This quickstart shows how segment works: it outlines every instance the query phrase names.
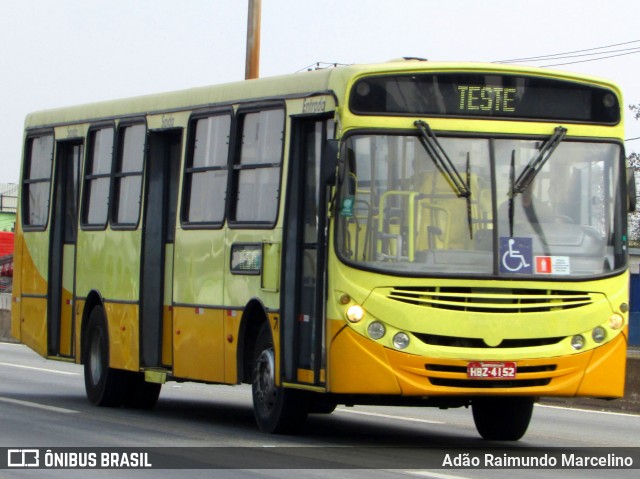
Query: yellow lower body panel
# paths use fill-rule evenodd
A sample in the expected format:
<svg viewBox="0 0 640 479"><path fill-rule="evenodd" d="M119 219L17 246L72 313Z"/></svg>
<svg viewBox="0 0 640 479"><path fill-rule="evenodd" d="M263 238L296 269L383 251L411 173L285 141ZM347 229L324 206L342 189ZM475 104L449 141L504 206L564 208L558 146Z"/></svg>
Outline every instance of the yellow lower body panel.
<svg viewBox="0 0 640 479"><path fill-rule="evenodd" d="M42 356L46 356L48 352L47 335L47 324L45 319L47 316L47 302L46 298L21 297L20 320L20 341Z"/></svg>
<svg viewBox="0 0 640 479"><path fill-rule="evenodd" d="M161 360L163 365L170 367L173 363L173 307L164 305L163 310L162 344L162 353Z"/></svg>
<svg viewBox="0 0 640 479"><path fill-rule="evenodd" d="M110 367L134 371L139 371L139 335L138 316L139 308L137 304L107 303L104 306L107 320L109 339L109 353ZM76 300L75 340L75 361L79 363L82 359L82 320L86 303L84 300Z"/></svg>
<svg viewBox="0 0 640 479"><path fill-rule="evenodd" d="M109 344L110 367L134 371L139 371L139 327L138 322L139 308L138 304L106 303L105 308L107 318L110 346Z"/></svg>
<svg viewBox="0 0 640 479"><path fill-rule="evenodd" d="M378 344L369 340L347 328L343 328L335 337L331 344L328 364L329 370L328 385L330 391L334 393L375 394L381 394L400 395L402 391L394 370L385 353L385 348Z"/></svg>
<svg viewBox="0 0 640 479"><path fill-rule="evenodd" d="M66 289L62 290L61 310L60 337L60 341L59 350L61 355L66 356L71 356L73 352L72 347L73 302L73 294Z"/></svg>
<svg viewBox="0 0 640 479"><path fill-rule="evenodd" d="M173 373L174 377L201 381L234 384L237 380L237 361L236 357L239 323L239 316L232 311L220 309L208 309L193 307L176 307L174 311L173 330Z"/></svg>
<svg viewBox="0 0 640 479"><path fill-rule="evenodd" d="M480 380L467 378L467 360L440 359L411 355L383 347L346 327L332 341L329 365L329 386L332 393L379 394L414 396L522 395L531 396L553 396L572 397L576 396L616 398L624 395L626 348L626 337L622 334L598 349L560 357L521 359L517 361L518 376L513 380Z"/></svg>
<svg viewBox="0 0 640 479"><path fill-rule="evenodd" d="M628 325L624 334L619 335L616 339L593 351L583 379L575 396L592 397L623 397L625 384L627 348Z"/></svg>

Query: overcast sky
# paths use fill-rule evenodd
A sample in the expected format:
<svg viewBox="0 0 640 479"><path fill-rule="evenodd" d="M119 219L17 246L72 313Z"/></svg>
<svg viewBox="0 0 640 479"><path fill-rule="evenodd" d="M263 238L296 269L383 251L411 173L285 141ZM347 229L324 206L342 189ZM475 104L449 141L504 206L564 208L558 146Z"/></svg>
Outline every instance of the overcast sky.
<svg viewBox="0 0 640 479"><path fill-rule="evenodd" d="M24 116L31 111L244 79L247 12L247 0L6 0L0 2L0 183L18 182ZM495 61L555 54L618 45L585 53L610 52L602 56L620 55L613 58L554 67L614 79L623 89L625 105L640 103L640 0L448 0L262 0L261 77L296 72L317 62L358 63L381 62L404 56L426 57L431 60ZM627 138L640 137L640 121L627 117ZM542 65L580 61L594 57L586 56L527 64ZM640 140L626 142L627 151L640 152Z"/></svg>

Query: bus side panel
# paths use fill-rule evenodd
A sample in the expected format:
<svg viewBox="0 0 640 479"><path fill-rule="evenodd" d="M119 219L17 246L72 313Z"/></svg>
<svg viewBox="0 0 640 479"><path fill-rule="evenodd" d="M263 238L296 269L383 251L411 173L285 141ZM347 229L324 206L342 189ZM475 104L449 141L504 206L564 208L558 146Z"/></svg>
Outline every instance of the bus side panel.
<svg viewBox="0 0 640 479"><path fill-rule="evenodd" d="M224 322L224 348L225 382L229 384L236 384L238 381L238 352L237 352L239 337L240 320L241 314L234 310L228 310L225 315Z"/></svg>
<svg viewBox="0 0 640 479"><path fill-rule="evenodd" d="M138 301L140 288L140 258L141 230L129 231L79 231L77 245L77 256L76 295L80 297L87 297L92 290L99 292L106 301L112 300L129 302Z"/></svg>
<svg viewBox="0 0 640 479"><path fill-rule="evenodd" d="M28 233L28 237L21 235L19 242L21 252L19 269L19 277L14 279L14 284L19 284L20 298L19 316L14 320L18 323L15 327L20 329L19 337L22 343L28 346L42 356L46 356L48 351L47 336L47 284L45 277L47 268L46 255L48 251L48 233ZM38 258L32 258L31 251L41 251L44 258L40 258L39 265L35 264Z"/></svg>
<svg viewBox="0 0 640 479"><path fill-rule="evenodd" d="M33 232L23 235L24 244L22 248L22 268L21 287L23 295L35 295L46 296L48 292L47 278L48 269L49 236L48 232ZM40 320L45 321L44 317Z"/></svg>
<svg viewBox="0 0 640 479"><path fill-rule="evenodd" d="M223 304L223 292L224 272L226 265L224 260L225 256L224 230L187 230L177 229L174 248L173 283L173 299L175 303L194 305L218 306Z"/></svg>
<svg viewBox="0 0 640 479"><path fill-rule="evenodd" d="M47 324L45 320L47 316L47 302L46 298L23 297L21 307L21 342L29 347L42 356L46 356L48 351L47 338Z"/></svg>
<svg viewBox="0 0 640 479"><path fill-rule="evenodd" d="M173 314L174 308L165 304L163 307L162 341L162 364L167 367L171 367L173 363Z"/></svg>
<svg viewBox="0 0 640 479"><path fill-rule="evenodd" d="M225 309L207 309L200 307L176 307L174 318L174 377L212 382L224 382L225 377L224 350L224 342L223 338Z"/></svg>
<svg viewBox="0 0 640 479"><path fill-rule="evenodd" d="M139 308L137 304L107 303L105 307L107 319L109 335L109 345L110 367L120 369L135 371L139 371L139 344L138 321Z"/></svg>

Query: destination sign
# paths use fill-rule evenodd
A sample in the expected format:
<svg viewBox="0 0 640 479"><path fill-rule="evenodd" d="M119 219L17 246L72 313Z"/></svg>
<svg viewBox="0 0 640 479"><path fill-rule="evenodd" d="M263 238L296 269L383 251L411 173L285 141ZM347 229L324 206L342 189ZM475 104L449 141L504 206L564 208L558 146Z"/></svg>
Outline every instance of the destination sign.
<svg viewBox="0 0 640 479"><path fill-rule="evenodd" d="M516 88L508 88L481 86L470 85L472 86L458 86L459 96L459 111L492 111L515 112L515 108L516 100L515 96L517 91Z"/></svg>
<svg viewBox="0 0 640 479"><path fill-rule="evenodd" d="M615 92L602 87L543 77L488 73L423 73L419 74L386 75L369 77L358 80L352 88L349 103L352 113L364 115L387 115L477 117L613 124L620 122L620 106Z"/></svg>

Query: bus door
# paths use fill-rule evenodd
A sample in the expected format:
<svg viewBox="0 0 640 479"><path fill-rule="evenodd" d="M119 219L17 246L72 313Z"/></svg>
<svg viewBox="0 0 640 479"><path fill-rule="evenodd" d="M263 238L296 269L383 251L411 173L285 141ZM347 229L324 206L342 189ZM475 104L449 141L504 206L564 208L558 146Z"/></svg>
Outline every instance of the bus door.
<svg viewBox="0 0 640 479"><path fill-rule="evenodd" d="M182 145L182 130L178 129L149 131L145 185L143 226L141 260L140 313L140 364L144 367L158 367L171 365L172 361L171 331L173 314L172 307L173 246L174 242L179 173Z"/></svg>
<svg viewBox="0 0 640 479"><path fill-rule="evenodd" d="M80 166L83 154L83 141L68 140L57 142L50 233L50 252L49 256L47 321L48 355L53 356L72 357L74 353L73 348L75 279L75 258L78 218L78 187Z"/></svg>
<svg viewBox="0 0 640 479"><path fill-rule="evenodd" d="M326 382L325 365L325 329L324 314L326 275L326 191L320 176L323 148L327 138L333 135L333 120L323 117L301 117L293 121L293 138L286 213L284 241L282 304L284 373L284 380L323 388Z"/></svg>

